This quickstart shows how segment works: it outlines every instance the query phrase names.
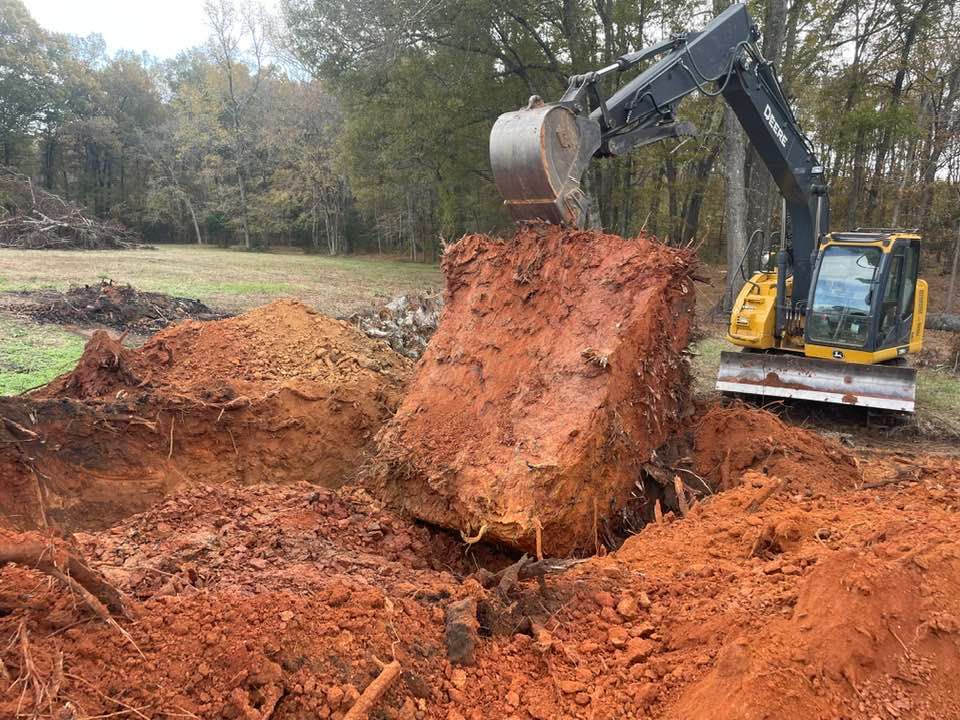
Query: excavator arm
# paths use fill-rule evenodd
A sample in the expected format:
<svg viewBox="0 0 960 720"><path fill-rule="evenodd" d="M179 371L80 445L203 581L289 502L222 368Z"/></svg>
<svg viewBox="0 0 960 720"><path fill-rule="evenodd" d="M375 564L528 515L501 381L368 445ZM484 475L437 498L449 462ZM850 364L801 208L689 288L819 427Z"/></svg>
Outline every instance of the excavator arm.
<svg viewBox="0 0 960 720"><path fill-rule="evenodd" d="M700 31L680 34L651 47L621 56L610 66L571 78L566 92L558 102L546 105L535 95L526 108L499 116L490 137L491 162L496 184L515 220L539 219L581 227L597 225L593 202L580 182L593 157L616 156L660 140L694 134L692 124L677 121L676 112L681 100L695 92L710 96L721 95L731 107L784 197L792 231L792 259L785 245L778 256L781 278L786 279L788 264L793 266L792 302L782 301L777 313L778 332L792 315L803 312L811 280L811 257L829 223L829 209L822 169L785 96L771 64L764 60L756 44L759 34L744 4L732 4ZM654 61L607 98L602 94L601 81L628 71L650 61Z"/></svg>

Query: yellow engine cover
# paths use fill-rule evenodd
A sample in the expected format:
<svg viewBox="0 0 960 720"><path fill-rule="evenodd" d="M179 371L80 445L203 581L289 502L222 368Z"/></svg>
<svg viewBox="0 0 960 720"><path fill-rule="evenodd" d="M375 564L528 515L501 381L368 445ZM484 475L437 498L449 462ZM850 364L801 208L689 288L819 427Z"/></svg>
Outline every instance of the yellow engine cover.
<svg viewBox="0 0 960 720"><path fill-rule="evenodd" d="M742 287L734 303L731 313L727 340L739 346L763 350L777 347L775 336L776 304L776 272L757 272ZM788 298L792 292L792 277L788 277L786 285Z"/></svg>

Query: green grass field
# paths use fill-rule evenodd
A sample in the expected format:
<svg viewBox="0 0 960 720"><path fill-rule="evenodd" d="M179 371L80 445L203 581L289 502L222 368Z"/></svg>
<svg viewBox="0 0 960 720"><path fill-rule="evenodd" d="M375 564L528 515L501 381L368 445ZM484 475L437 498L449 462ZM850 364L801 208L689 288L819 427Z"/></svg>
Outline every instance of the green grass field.
<svg viewBox="0 0 960 720"><path fill-rule="evenodd" d="M43 384L74 366L83 349L85 339L77 334L49 325L41 325L0 315L0 395L18 394Z"/></svg>

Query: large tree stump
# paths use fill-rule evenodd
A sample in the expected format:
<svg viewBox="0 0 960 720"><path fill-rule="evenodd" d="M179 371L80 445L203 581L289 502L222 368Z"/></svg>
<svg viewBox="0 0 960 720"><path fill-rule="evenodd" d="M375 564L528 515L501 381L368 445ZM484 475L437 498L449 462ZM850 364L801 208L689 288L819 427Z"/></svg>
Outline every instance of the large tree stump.
<svg viewBox="0 0 960 720"><path fill-rule="evenodd" d="M688 341L693 309L692 256L643 237L634 239L534 224L507 241L480 235L466 236L447 251L442 262L447 284L444 313L400 409L378 439L386 469L376 481L384 498L426 521L460 530L469 541L484 539L554 556L597 548L597 526L623 506L634 489L642 465L678 426L687 407L688 367L682 353Z"/></svg>

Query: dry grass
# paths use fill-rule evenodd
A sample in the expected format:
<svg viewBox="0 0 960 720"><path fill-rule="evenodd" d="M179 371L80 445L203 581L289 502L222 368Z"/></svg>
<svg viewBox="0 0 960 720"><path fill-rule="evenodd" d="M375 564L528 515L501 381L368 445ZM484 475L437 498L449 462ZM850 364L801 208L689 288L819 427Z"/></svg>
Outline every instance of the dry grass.
<svg viewBox="0 0 960 720"><path fill-rule="evenodd" d="M52 288L65 290L72 284L88 284L106 278L133 285L141 289L197 298L211 306L230 311L238 311L261 305L277 297L295 297L329 315L342 316L367 305L376 298L388 298L402 293L440 287L443 283L437 266L371 256L351 257L332 257L294 253L253 253L196 246L166 245L153 250L83 252L0 250L0 291Z"/></svg>

